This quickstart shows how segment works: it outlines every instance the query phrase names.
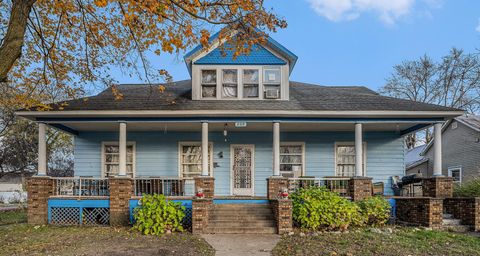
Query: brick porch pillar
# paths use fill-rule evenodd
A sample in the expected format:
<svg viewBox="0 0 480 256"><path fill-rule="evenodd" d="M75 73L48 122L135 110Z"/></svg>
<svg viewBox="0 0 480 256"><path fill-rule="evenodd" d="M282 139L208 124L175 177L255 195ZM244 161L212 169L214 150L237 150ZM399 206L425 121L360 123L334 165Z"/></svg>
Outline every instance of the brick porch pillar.
<svg viewBox="0 0 480 256"><path fill-rule="evenodd" d="M401 198L396 198L396 220L398 224L415 225L430 227L435 228L439 228L442 226L443 218L443 199L427 197L405 197Z"/></svg>
<svg viewBox="0 0 480 256"><path fill-rule="evenodd" d="M211 199L196 199L192 200L192 233L197 234L205 233L207 229L209 220L209 217L210 211L213 205L213 200Z"/></svg>
<svg viewBox="0 0 480 256"><path fill-rule="evenodd" d="M109 178L110 208L110 226L124 226L129 225L129 201L134 193L134 184L133 179L126 177L113 177Z"/></svg>
<svg viewBox="0 0 480 256"><path fill-rule="evenodd" d="M214 178L209 176L198 176L194 178L195 184L195 193L196 195L199 189L203 189L203 192L205 196L205 199L213 199L214 195Z"/></svg>
<svg viewBox="0 0 480 256"><path fill-rule="evenodd" d="M448 198L453 196L453 179L452 177L448 177L436 176L437 177L432 177L424 179L422 183L423 196L425 197L444 198Z"/></svg>
<svg viewBox="0 0 480 256"><path fill-rule="evenodd" d="M28 203L27 212L28 224L37 225L44 225L48 224L48 199L53 193L53 181L50 177L46 176L34 176L27 179L27 205Z"/></svg>
<svg viewBox="0 0 480 256"><path fill-rule="evenodd" d="M372 196L372 178L368 177L352 177L349 181L349 195L352 199L354 201L359 201L368 198Z"/></svg>
<svg viewBox="0 0 480 256"><path fill-rule="evenodd" d="M292 200L288 199L274 199L276 200L271 200L271 203L275 218L277 226L277 230L278 234L285 234L293 230L293 207Z"/></svg>
<svg viewBox="0 0 480 256"><path fill-rule="evenodd" d="M267 191L268 195L267 196L269 200L274 200L279 198L279 194L281 193L284 188L288 189L288 178L280 176L272 176L268 178L267 179Z"/></svg>

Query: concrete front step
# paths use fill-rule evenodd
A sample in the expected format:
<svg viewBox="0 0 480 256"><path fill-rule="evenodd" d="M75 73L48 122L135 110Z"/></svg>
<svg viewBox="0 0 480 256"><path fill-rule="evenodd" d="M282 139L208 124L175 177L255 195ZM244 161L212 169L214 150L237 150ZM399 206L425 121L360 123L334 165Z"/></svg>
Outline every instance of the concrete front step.
<svg viewBox="0 0 480 256"><path fill-rule="evenodd" d="M459 219L445 219L444 217L443 221L443 225L447 226L460 225L461 225L461 220Z"/></svg>
<svg viewBox="0 0 480 256"><path fill-rule="evenodd" d="M207 229L207 233L211 233L232 234L275 234L277 228L275 227L260 227L262 228L256 227L208 227Z"/></svg>
<svg viewBox="0 0 480 256"><path fill-rule="evenodd" d="M272 220L260 220L240 221L236 221L216 220L212 220L210 221L209 222L209 227L219 227L221 228L226 227L224 228L231 227L276 227L276 222Z"/></svg>
<svg viewBox="0 0 480 256"><path fill-rule="evenodd" d="M209 223L206 232L209 233L242 234L273 234L277 232L276 222L274 219L272 208L269 204L216 204L213 208L209 217Z"/></svg>
<svg viewBox="0 0 480 256"><path fill-rule="evenodd" d="M213 220L213 221L217 220L234 221L240 221L263 220L273 220L273 216L272 213L268 214L251 214L247 215L229 214L222 214L216 213L218 214L212 214L209 216L209 220Z"/></svg>

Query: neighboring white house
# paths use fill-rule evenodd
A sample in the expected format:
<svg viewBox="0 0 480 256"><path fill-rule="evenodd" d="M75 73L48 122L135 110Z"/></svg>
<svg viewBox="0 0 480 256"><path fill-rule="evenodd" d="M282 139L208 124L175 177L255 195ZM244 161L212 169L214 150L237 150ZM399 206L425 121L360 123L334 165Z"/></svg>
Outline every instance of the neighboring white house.
<svg viewBox="0 0 480 256"><path fill-rule="evenodd" d="M23 185L24 183L24 176L20 175L16 173L9 173L0 178L0 203L11 203L24 202L26 199L26 192Z"/></svg>

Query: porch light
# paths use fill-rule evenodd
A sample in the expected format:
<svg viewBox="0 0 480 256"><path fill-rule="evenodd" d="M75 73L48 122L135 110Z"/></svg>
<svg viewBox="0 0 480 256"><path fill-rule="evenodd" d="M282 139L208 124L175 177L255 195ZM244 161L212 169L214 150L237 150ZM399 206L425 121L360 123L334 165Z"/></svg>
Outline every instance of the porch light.
<svg viewBox="0 0 480 256"><path fill-rule="evenodd" d="M224 125L223 135L224 137L224 141L227 142L227 140L228 130L227 132L228 125L226 122Z"/></svg>

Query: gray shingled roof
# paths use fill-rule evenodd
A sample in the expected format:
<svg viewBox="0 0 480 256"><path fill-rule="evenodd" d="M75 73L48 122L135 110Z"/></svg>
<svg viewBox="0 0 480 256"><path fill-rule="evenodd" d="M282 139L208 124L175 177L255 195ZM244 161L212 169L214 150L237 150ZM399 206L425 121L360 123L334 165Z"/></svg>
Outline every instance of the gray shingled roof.
<svg viewBox="0 0 480 256"><path fill-rule="evenodd" d="M95 96L68 101L68 105L63 109L67 111L72 110L240 110L300 110L331 111L335 110L344 111L380 111L384 110L405 111L457 111L459 110L440 106L382 96L365 87L357 86L322 86L297 82L290 82L290 100L286 101L270 100L191 100L191 79L168 84L164 92L158 91L158 85L132 84L118 86L124 96L122 100L115 100L110 89L106 90Z"/></svg>

